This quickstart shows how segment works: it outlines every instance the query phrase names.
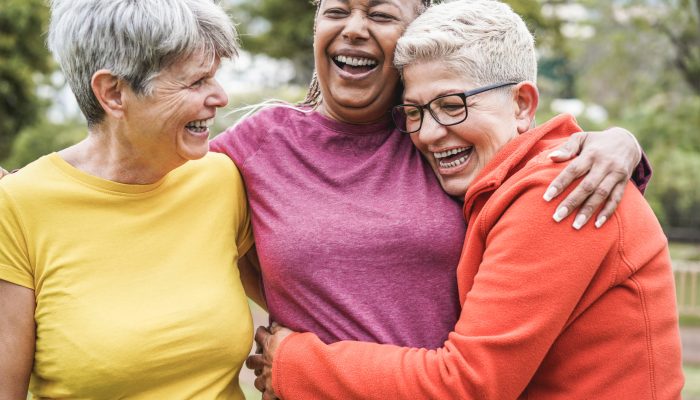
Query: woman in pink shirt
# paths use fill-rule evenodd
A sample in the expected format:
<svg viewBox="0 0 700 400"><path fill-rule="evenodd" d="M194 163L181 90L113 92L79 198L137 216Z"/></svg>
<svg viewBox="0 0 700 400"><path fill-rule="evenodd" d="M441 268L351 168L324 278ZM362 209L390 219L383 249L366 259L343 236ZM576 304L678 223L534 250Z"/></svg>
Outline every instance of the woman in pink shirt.
<svg viewBox="0 0 700 400"><path fill-rule="evenodd" d="M490 0L464 0L435 6L417 19L398 43L394 61L405 82L404 103L394 108L395 121L429 162L446 192L455 196L465 196L464 217L469 222L463 252L456 272L461 310L460 317L443 345L437 349L400 347L348 341L327 345L311 333L294 333L277 326L271 335L259 328L256 339L264 350L264 355L251 357L247 363L260 373L256 385L265 390L264 399L456 399L679 399L683 380L673 278L665 235L639 191L628 189L608 223L598 229L588 225L579 230L549 220L555 208L541 200L541 193L565 166L551 162L547 155L579 128L571 116L561 115L533 129L539 94L535 84L537 67L533 38L522 20L505 4Z"/></svg>

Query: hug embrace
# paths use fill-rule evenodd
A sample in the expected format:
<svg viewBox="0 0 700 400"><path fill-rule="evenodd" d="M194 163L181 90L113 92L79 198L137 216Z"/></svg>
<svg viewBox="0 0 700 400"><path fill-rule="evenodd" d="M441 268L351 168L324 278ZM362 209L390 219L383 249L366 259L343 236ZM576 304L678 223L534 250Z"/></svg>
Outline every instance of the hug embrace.
<svg viewBox="0 0 700 400"><path fill-rule="evenodd" d="M237 376L252 343L252 324L244 293L267 309L275 324L256 333L262 352L247 359L265 399L433 399L582 398L676 399L683 383L673 281L665 237L641 193L651 173L633 136L618 127L602 133L581 133L573 118L564 114L537 126L534 121L539 99L534 41L521 19L506 4L491 0L462 0L434 6L425 0L325 0L318 2L314 33L315 76L306 100L266 107L215 137L208 152L211 120L228 99L215 77L221 58L235 58L238 48L230 18L213 2L188 0L54 0L48 41L88 121L85 141L40 159L0 181L0 399L25 399L28 387L36 398L242 399ZM558 206L548 200L566 196Z"/></svg>

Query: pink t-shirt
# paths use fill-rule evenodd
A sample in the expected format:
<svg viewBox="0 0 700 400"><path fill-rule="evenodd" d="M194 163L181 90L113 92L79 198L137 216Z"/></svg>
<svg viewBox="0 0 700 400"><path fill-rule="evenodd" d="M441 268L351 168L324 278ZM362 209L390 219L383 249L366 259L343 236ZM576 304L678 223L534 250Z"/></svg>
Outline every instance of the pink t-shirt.
<svg viewBox="0 0 700 400"><path fill-rule="evenodd" d="M430 168L425 164L407 136L393 129L390 120L370 125L352 125L331 120L315 112L306 113L282 107L264 109L216 138L212 141L212 150L225 153L232 158L243 175L251 207L254 235L262 269L265 294L271 318L297 331L312 331L327 343L349 339L427 348L439 348L458 319L459 309L455 272L466 228L462 217L461 204L444 193Z"/></svg>

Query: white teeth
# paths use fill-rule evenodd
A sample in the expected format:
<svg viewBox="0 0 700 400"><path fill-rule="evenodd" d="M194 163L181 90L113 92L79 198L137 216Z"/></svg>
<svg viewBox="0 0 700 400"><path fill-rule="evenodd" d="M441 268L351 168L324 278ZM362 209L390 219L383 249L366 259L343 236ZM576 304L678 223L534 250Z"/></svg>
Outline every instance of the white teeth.
<svg viewBox="0 0 700 400"><path fill-rule="evenodd" d="M471 149L471 147L461 147L463 148L458 148L452 149L442 152L434 152L433 154L435 158L439 160L439 159L447 157L451 155L457 154L457 153Z"/></svg>
<svg viewBox="0 0 700 400"><path fill-rule="evenodd" d="M469 158L471 154L471 153L468 154L454 161L447 163L442 162L438 160L439 164L441 168L452 168L460 165L466 162Z"/></svg>
<svg viewBox="0 0 700 400"><path fill-rule="evenodd" d="M349 57L340 55L342 56L336 56L335 59L337 61L354 67L361 66L373 66L377 64L377 61L371 59L358 57Z"/></svg>
<svg viewBox="0 0 700 400"><path fill-rule="evenodd" d="M187 124L187 128L200 129L205 129L209 127L213 124L214 120L213 118L210 119L193 121Z"/></svg>
<svg viewBox="0 0 700 400"><path fill-rule="evenodd" d="M433 155L441 168L452 168L458 166L467 162L472 153L473 145L468 147L464 147L451 149L441 152L433 152ZM443 158L448 157L465 151L469 151L467 153L456 160L449 162L444 162L440 160Z"/></svg>

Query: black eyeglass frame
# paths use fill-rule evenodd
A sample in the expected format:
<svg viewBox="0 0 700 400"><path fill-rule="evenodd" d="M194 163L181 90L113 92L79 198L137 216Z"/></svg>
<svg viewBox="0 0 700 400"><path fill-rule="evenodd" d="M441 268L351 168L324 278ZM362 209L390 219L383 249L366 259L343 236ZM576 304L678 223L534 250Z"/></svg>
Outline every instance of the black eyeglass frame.
<svg viewBox="0 0 700 400"><path fill-rule="evenodd" d="M473 96L484 92L512 85L516 85L521 82L509 82L505 83L499 83L490 85L459 93L452 93L439 96L422 105L407 103L397 105L393 107L391 112L395 125L399 131L408 134L417 132L421 129L425 114L424 110L428 111L436 122L443 126L452 126L464 122L468 116L467 97ZM456 122L445 124L440 122L430 106L433 102L449 96L457 96L461 98L464 104L465 113L464 114L464 118ZM397 110L406 106L416 107L420 112L420 122L417 129L410 131L401 127L406 125L405 114L401 113L404 116L402 121L397 121Z"/></svg>

